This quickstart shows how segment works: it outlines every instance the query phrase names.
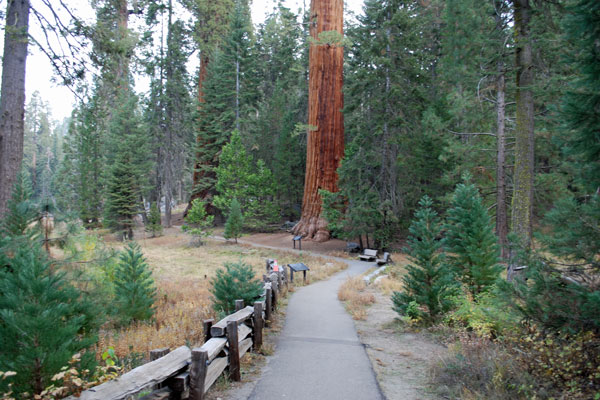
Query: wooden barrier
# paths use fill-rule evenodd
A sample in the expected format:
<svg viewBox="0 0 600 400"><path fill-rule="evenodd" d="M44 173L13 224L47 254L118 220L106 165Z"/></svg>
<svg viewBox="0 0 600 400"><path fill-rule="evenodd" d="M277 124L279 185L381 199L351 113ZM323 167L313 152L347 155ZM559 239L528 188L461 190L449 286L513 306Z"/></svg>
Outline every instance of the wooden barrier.
<svg viewBox="0 0 600 400"><path fill-rule="evenodd" d="M82 392L79 399L88 400L120 400L144 391L152 390L140 400L160 400L188 398L190 400L204 400L205 394L223 372L227 369L231 380L240 381L240 358L253 347L255 351L259 351L263 341L263 329L267 320L271 320L284 284L287 288L287 275L280 271L271 273L264 284L264 300L255 302L252 306L245 307L242 300L235 301L236 311L216 323L211 319L203 321L205 343L201 347L192 349L182 346L170 352L168 348L152 350L150 354L151 362L134 369L115 379ZM78 399L71 395L70 400Z"/></svg>

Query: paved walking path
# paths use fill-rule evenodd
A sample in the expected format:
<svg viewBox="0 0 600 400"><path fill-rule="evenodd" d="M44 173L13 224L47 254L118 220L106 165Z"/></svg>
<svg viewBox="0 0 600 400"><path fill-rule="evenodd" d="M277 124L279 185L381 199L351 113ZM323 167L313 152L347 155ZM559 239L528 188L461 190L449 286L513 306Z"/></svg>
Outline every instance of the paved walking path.
<svg viewBox="0 0 600 400"><path fill-rule="evenodd" d="M337 298L338 288L348 276L363 273L375 264L371 263L335 258L348 264L348 269L333 276L329 279L296 289L289 299L284 327L278 341L275 353L267 365L259 381L248 398L250 400L274 400L279 399L302 400L373 400L384 399L377 382L367 354L357 335L353 321ZM313 254L317 256L331 258L317 253Z"/></svg>

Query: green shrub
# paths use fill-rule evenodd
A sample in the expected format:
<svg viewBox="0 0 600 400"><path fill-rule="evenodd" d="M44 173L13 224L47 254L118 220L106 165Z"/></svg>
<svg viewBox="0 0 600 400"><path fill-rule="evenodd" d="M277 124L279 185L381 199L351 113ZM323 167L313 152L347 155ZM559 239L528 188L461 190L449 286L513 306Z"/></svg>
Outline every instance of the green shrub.
<svg viewBox="0 0 600 400"><path fill-rule="evenodd" d="M464 294L455 296L452 300L454 304L454 310L446 316L445 322L455 327L462 328L475 332L479 336L487 338L494 338L502 335L506 332L513 330L519 325L520 319L520 315L514 312L514 310L505 307L503 299L499 298L502 294L495 290L491 290L478 295L476 299L472 299Z"/></svg>
<svg viewBox="0 0 600 400"><path fill-rule="evenodd" d="M442 314L448 311L453 303L449 300L457 290L453 275L445 260L445 255L439 252L443 244L437 239L441 235L440 223L436 213L432 208L432 200L426 196L419 203L421 207L415 214L415 218L410 227L408 241L410 248L406 250L413 265L407 266L408 273L403 277L404 288L403 292L394 292L392 298L394 310L400 314L416 319L408 314L408 307L413 303L426 307L426 312L421 316L428 322L433 322Z"/></svg>
<svg viewBox="0 0 600 400"><path fill-rule="evenodd" d="M235 310L235 300L242 299L246 305L251 305L261 296L263 289L262 283L256 279L255 274L251 266L240 262L234 263L226 263L224 269L217 270L216 276L211 281L212 285L211 292L213 296L213 306L215 311L229 314Z"/></svg>
<svg viewBox="0 0 600 400"><path fill-rule="evenodd" d="M153 307L156 291L150 268L146 263L140 248L135 242L130 242L120 255L120 260L115 272L115 294L119 316L124 324L133 321L141 321L150 319L154 313Z"/></svg>
<svg viewBox="0 0 600 400"><path fill-rule="evenodd" d="M161 215L160 211L156 202L151 205L149 213L146 227L146 231L151 233L153 238L162 234L163 228L161 222Z"/></svg>

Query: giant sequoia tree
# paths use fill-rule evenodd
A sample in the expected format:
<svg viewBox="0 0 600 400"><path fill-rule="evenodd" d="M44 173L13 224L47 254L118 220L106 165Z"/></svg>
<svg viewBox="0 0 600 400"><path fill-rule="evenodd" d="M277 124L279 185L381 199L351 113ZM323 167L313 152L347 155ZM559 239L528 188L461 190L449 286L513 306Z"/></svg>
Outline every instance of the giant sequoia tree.
<svg viewBox="0 0 600 400"><path fill-rule="evenodd" d="M301 221L294 227L294 233L303 235L316 241L327 241L330 235L327 226L327 222L322 216L322 200L319 194L320 189L335 193L338 189L337 184L338 176L336 172L344 153L343 98L342 92L343 80L343 0L312 0L311 7L310 34L312 38L309 53L309 108L306 171Z"/></svg>
<svg viewBox="0 0 600 400"><path fill-rule="evenodd" d="M12 187L20 167L23 156L24 118L25 98L25 79L28 37L28 24L30 5L29 0L14 0L8 2L4 44L4 55L2 61L2 76L0 106L0 219L4 214L11 193Z"/></svg>

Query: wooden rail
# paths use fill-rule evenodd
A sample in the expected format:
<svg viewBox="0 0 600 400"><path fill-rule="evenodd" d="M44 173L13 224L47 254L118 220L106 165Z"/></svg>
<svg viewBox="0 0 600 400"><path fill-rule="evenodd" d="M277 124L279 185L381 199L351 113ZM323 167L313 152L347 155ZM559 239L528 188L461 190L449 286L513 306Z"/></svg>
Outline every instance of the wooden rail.
<svg viewBox="0 0 600 400"><path fill-rule="evenodd" d="M242 300L236 301L236 312L227 316L217 323L212 320L203 321L205 343L200 347L191 349L186 346L182 346L172 351L168 349L157 349L150 352L150 362L132 370L115 379L82 392L79 399L90 400L121 400L144 391L152 391L141 398L143 400L156 400L177 399L202 400L208 390L227 368L231 380L240 381L240 358L252 348L255 352L261 350L263 327L270 322L272 313L276 309L284 284L287 288L287 275L285 271L269 272L263 276L264 283L263 300L255 302L252 306L244 306ZM68 400L76 400L72 395Z"/></svg>

